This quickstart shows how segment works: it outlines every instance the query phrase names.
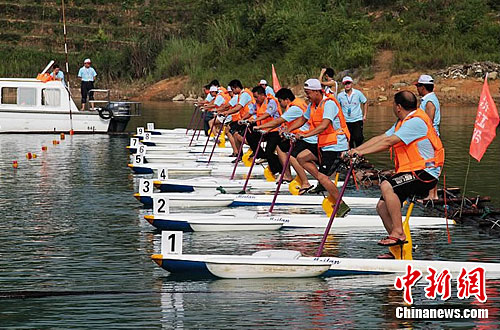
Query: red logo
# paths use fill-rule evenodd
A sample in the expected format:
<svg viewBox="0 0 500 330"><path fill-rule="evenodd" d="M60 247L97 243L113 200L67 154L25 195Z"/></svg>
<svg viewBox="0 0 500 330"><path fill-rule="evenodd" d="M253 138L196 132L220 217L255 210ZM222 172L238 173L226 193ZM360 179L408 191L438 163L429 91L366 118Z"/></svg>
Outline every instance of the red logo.
<svg viewBox="0 0 500 330"><path fill-rule="evenodd" d="M457 285L458 293L457 295L459 299L465 299L471 296L475 296L478 301L482 303L486 302L487 299L485 281L485 272L482 267L478 267L468 272L463 267L457 280Z"/></svg>
<svg viewBox="0 0 500 330"><path fill-rule="evenodd" d="M441 296L441 300L445 301L451 297L451 274L448 269L444 269L439 273L432 267L428 267L428 273L429 275L425 277L429 284L425 289L425 296L430 299L436 299L437 294Z"/></svg>
<svg viewBox="0 0 500 330"><path fill-rule="evenodd" d="M413 300L411 288L415 285L422 276L422 272L418 269L412 270L412 266L407 264L407 270L405 275L400 277L396 277L395 283L394 285L396 289L404 291L404 301L408 304L413 304Z"/></svg>

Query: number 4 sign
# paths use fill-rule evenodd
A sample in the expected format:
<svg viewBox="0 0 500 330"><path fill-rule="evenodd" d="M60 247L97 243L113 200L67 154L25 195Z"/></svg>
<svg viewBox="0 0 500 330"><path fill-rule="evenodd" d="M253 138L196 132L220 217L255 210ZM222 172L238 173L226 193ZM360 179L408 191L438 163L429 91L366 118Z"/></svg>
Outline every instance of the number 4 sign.
<svg viewBox="0 0 500 330"><path fill-rule="evenodd" d="M161 253L163 256L168 255L182 255L182 243L183 233L179 231L162 231L161 248Z"/></svg>

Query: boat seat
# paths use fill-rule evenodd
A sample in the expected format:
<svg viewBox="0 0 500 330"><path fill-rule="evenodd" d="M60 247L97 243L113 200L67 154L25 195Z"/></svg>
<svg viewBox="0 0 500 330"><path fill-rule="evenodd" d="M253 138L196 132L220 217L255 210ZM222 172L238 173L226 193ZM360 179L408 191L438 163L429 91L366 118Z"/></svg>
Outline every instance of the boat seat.
<svg viewBox="0 0 500 330"><path fill-rule="evenodd" d="M253 257L265 257L270 258L289 259L298 259L303 256L301 255L300 251L291 250L261 250L263 251L259 251L252 254Z"/></svg>

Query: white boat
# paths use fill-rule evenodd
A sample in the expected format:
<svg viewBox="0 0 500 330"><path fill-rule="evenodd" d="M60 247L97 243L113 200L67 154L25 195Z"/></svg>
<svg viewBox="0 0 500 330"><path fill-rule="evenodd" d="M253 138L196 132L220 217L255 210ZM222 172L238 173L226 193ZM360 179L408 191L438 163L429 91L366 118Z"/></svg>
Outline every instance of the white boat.
<svg viewBox="0 0 500 330"><path fill-rule="evenodd" d="M110 133L123 132L131 114L125 103L129 105L134 102L108 102L106 110L92 111L80 111L75 104L61 81L51 81L45 82L32 78L0 78L0 133L42 133L69 132L72 128L75 133Z"/></svg>
<svg viewBox="0 0 500 330"><path fill-rule="evenodd" d="M219 212L210 214L204 213L170 213L145 215L145 219L152 225L158 229L163 230L169 230L173 231L178 230L187 232L194 231L215 231L211 225L221 219L225 219L225 224L232 226L227 230L233 230L239 226L241 230L245 230L246 226L253 221L262 222L260 221L276 222L283 225L282 229L301 228L320 228L324 229L328 223L329 217L321 214L259 214L258 212L241 209L227 209ZM363 228L364 231L369 230L384 231L383 224L379 216L373 215L348 215L344 217L335 218L333 222L332 229L337 230L342 229ZM446 219L435 217L416 217L411 217L412 227L435 227L446 226ZM225 231L224 226L218 226L218 231ZM454 220L449 220L450 225L454 224Z"/></svg>
<svg viewBox="0 0 500 330"><path fill-rule="evenodd" d="M146 194L135 193L134 197L146 206L152 207L153 203L153 198L158 197L164 198L168 200L170 206L187 208L192 207L222 207L229 206L234 200L234 195L218 193L194 192L190 193L166 193Z"/></svg>
<svg viewBox="0 0 500 330"><path fill-rule="evenodd" d="M155 186L162 192L188 192L200 190L223 190L229 193L239 193L242 189L245 183L245 180L231 180L226 178L222 178L207 176L209 177L201 177L186 179L178 179L156 180L154 182ZM263 179L250 179L247 188L250 191L275 191L277 186L276 182L267 181ZM288 189L289 183L283 182L281 186L281 191L287 191ZM313 187L317 184L316 180L308 180ZM343 185L343 181L339 181L337 184L339 187Z"/></svg>
<svg viewBox="0 0 500 330"><path fill-rule="evenodd" d="M205 175L224 176L229 177L233 170L234 165L218 164L203 165L203 163L190 162L180 162L176 163L158 163L136 164L127 164L135 174L154 174L159 168L164 168L168 169L169 174ZM254 166L251 177L264 176L264 167L260 166ZM236 175L246 175L250 168L240 165L236 169Z"/></svg>
<svg viewBox="0 0 500 330"><path fill-rule="evenodd" d="M262 250L249 255L208 255L182 254L182 232L162 231L161 254L152 255L152 259L161 267L171 273L178 274L240 279L262 278L314 277L319 276L330 277L335 276L405 274L408 265L425 272L428 267L433 267L438 273L445 269L449 270L455 279L463 268L470 270L481 267L485 270L487 279L500 278L500 263L492 263L453 261L427 260L395 260L325 257L303 257L299 251L285 250Z"/></svg>
<svg viewBox="0 0 500 330"><path fill-rule="evenodd" d="M145 155L145 160L148 164L165 163L167 164L172 163L186 162L190 161L194 163L207 163L209 159L209 155L205 156L201 156L194 154L185 153L180 153L165 155L149 154L148 150ZM231 162L235 159L233 157L221 156L214 155L210 158L211 163L220 163L231 166Z"/></svg>
<svg viewBox="0 0 500 330"><path fill-rule="evenodd" d="M198 146L200 147L192 147L184 148L186 147L164 146L148 146L145 153L147 155L166 155L183 153L186 154L202 154L204 147ZM214 152L214 155L225 155L230 156L233 152L232 148L221 148L217 147ZM126 148L132 153L136 153L138 147L128 146ZM205 151L205 155L210 154L211 150L207 147Z"/></svg>

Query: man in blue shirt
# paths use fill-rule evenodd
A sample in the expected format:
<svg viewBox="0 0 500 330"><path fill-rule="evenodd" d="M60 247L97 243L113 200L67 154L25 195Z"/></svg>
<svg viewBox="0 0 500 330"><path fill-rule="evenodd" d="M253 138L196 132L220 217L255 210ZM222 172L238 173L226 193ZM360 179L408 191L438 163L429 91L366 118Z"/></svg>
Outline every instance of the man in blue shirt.
<svg viewBox="0 0 500 330"><path fill-rule="evenodd" d="M265 91L266 95L270 95L275 96L275 93L272 87L268 86L267 81L263 79L261 81L260 79L259 85L265 89Z"/></svg>
<svg viewBox="0 0 500 330"><path fill-rule="evenodd" d="M60 66L58 64L54 64L52 68L53 68L53 72L50 75L56 80L58 80L62 82L65 87L66 85L66 83L64 77L64 73L60 70Z"/></svg>
<svg viewBox="0 0 500 330"><path fill-rule="evenodd" d="M434 79L429 75L421 75L418 80L414 84L421 99L420 108L424 110L427 114L431 120L436 131L438 135L440 135L439 128L441 115L440 114L440 104L438 99L435 93L433 92L434 88ZM430 190L429 194L426 199L433 200L438 200L437 191L437 186Z"/></svg>
<svg viewBox="0 0 500 330"><path fill-rule="evenodd" d="M349 131L351 135L349 143L350 149L361 145L364 139L363 132L363 123L366 119L368 107L368 103L366 98L362 92L353 88L353 79L347 75L342 81L345 89L340 93L339 93L337 98L342 108ZM364 114L361 108L363 104Z"/></svg>
<svg viewBox="0 0 500 330"><path fill-rule="evenodd" d="M409 91L402 91L395 94L393 109L398 121L385 133L371 139L359 147L350 150L349 154L363 155L385 151L394 146L395 154L396 173L389 179L383 181L380 185L382 196L377 205L377 211L380 216L389 235L378 242L379 245L386 246L403 245L407 243L402 224L402 217L401 208L404 201L410 196L426 194L436 185L441 171L441 163L444 163L444 149L439 138L433 129L430 119L423 111L417 109L417 97ZM383 258L395 258L391 254L379 256Z"/></svg>
<svg viewBox="0 0 500 330"><path fill-rule="evenodd" d="M93 89L94 89L94 85L95 79L97 75L96 71L91 66L91 60L88 58L84 60L84 66L80 68L78 73L78 77L81 81L81 93L82 111L86 110L85 109L85 105L87 102L87 95L90 101L94 99L93 92L88 92Z"/></svg>

